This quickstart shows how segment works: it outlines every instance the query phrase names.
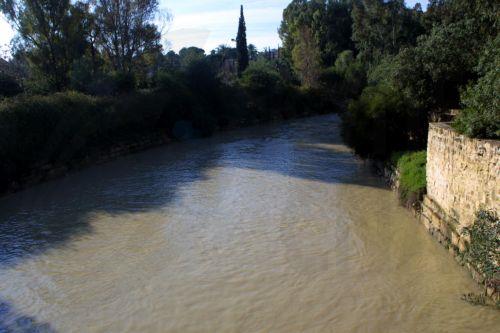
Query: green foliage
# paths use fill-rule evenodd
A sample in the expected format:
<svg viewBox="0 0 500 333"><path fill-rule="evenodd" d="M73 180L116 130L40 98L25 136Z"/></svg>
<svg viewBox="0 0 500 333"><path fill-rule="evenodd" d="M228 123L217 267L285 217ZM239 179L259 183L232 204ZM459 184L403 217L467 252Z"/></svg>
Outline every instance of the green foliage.
<svg viewBox="0 0 500 333"><path fill-rule="evenodd" d="M353 29L352 38L363 59L368 62L376 61L382 57L389 54L397 54L401 48L415 43L417 36L424 32L419 19L421 12L407 9L403 1L399 0L384 1L380 0L365 0L356 2L352 11L353 25Z"/></svg>
<svg viewBox="0 0 500 333"><path fill-rule="evenodd" d="M136 92L115 98L105 97L93 97L74 92L59 93L46 96L22 96L2 101L0 105L0 158L2 162L0 168L0 189L4 189L13 181L18 181L44 164L65 165L83 158L94 151L107 149L122 142L133 142L139 137L161 132L174 136L173 130L177 122L183 121L194 129L192 135L208 135L216 128L215 116L212 109L205 109L201 102L191 102L191 96L180 87L176 90L185 95L161 92Z"/></svg>
<svg viewBox="0 0 500 333"><path fill-rule="evenodd" d="M387 85L378 85L365 88L360 97L349 104L348 110L343 116L342 132L345 140L361 156L384 160L390 156L392 152L411 149L419 149L425 144L426 119L421 113L414 109L404 95Z"/></svg>
<svg viewBox="0 0 500 333"><path fill-rule="evenodd" d="M292 55L291 59L303 85L307 88L315 87L321 72L321 66L320 51L310 28L306 26L302 26L297 32L297 43L292 50Z"/></svg>
<svg viewBox="0 0 500 333"><path fill-rule="evenodd" d="M410 200L421 200L426 188L426 151L398 153L394 153L391 157L391 161L397 163L395 164L399 172L399 188L401 199L405 201Z"/></svg>
<svg viewBox="0 0 500 333"><path fill-rule="evenodd" d="M28 97L24 96L11 100L5 100L0 106L0 157L2 161L0 173L2 174L1 188L7 186L6 182L18 179L36 166L73 157L82 153L81 147L87 144L86 140L92 141L98 131L97 126L104 126L99 117L105 104L93 98L74 93L65 93L45 97L39 96Z"/></svg>
<svg viewBox="0 0 500 333"><path fill-rule="evenodd" d="M180 63L183 68L187 68L189 65L193 63L201 60L205 58L205 52L203 49L195 47L190 47L186 48L182 48L179 52L179 55Z"/></svg>
<svg viewBox="0 0 500 333"><path fill-rule="evenodd" d="M477 27L474 21L469 21L462 21L448 25L435 27L429 35L419 38L417 46L403 50L396 58L396 68L394 80L397 89L402 90L414 103L418 108L433 111L445 110L459 107L459 88L475 77L473 70L477 62L478 53L481 48L481 40L478 36Z"/></svg>
<svg viewBox="0 0 500 333"><path fill-rule="evenodd" d="M131 92L135 89L137 84L135 75L131 72L123 72L119 71L112 74L113 85L115 89L116 92L121 93L127 93Z"/></svg>
<svg viewBox="0 0 500 333"><path fill-rule="evenodd" d="M262 59L258 61L252 62L242 76L240 82L246 96L246 102L248 106L251 117L256 117L257 121L261 121L278 118L287 118L299 115L314 113L325 112L325 97L316 89L301 89L286 82L281 73L280 62L273 62Z"/></svg>
<svg viewBox="0 0 500 333"><path fill-rule="evenodd" d="M148 55L161 53L161 34L155 23L159 9L159 4L158 0L94 0L91 9L94 27L89 33L96 36L96 40L99 46L113 71L127 73L133 71L138 71Z"/></svg>
<svg viewBox="0 0 500 333"><path fill-rule="evenodd" d="M363 65L359 60L355 59L353 52L349 50L346 50L338 55L335 65L323 71L319 79L323 88L329 92L331 100L343 100L357 97L366 85L366 73Z"/></svg>
<svg viewBox="0 0 500 333"><path fill-rule="evenodd" d="M338 54L345 50L353 50L354 46L351 40L352 26L351 12L352 6L352 1L335 1L317 0L313 1L299 0L293 0L284 11L283 18L279 31L280 36L283 42L283 51L285 58L292 63L292 53L294 48L301 43L301 31L306 27L310 30L310 34L314 43L319 48L319 52L320 61L324 66L328 67L333 65Z"/></svg>
<svg viewBox="0 0 500 333"><path fill-rule="evenodd" d="M22 88L15 78L9 75L0 72L0 98L3 97L10 97L21 93L23 90Z"/></svg>
<svg viewBox="0 0 500 333"><path fill-rule="evenodd" d="M73 62L69 75L70 79L70 86L73 90L85 92L89 92L89 84L95 79L93 71L93 65L90 59L83 57Z"/></svg>
<svg viewBox="0 0 500 333"><path fill-rule="evenodd" d="M480 76L478 81L468 86L461 96L464 108L454 122L453 126L460 132L468 136L490 139L500 139L500 38L498 35L495 40L487 44L482 55L476 70Z"/></svg>
<svg viewBox="0 0 500 333"><path fill-rule="evenodd" d="M241 80L241 84L252 92L259 94L264 93L267 91L274 91L278 86L281 82L281 78L276 69L272 66L270 62L264 60L260 60L251 63L248 68L244 71Z"/></svg>
<svg viewBox="0 0 500 333"><path fill-rule="evenodd" d="M86 45L84 26L86 20L85 7L80 3L71 4L69 0L48 0L44 1L30 0L1 0L0 9L15 26L20 36L17 47L24 50L33 71L39 72L44 78L51 88L56 90L66 87L69 81L68 73L72 62L83 55Z"/></svg>
<svg viewBox="0 0 500 333"><path fill-rule="evenodd" d="M240 81L242 86L246 91L248 96L249 104L252 113L260 120L271 119L277 110L273 110L274 107L279 108L283 106L278 103L283 103L285 90L283 83L277 70L271 63L265 60L261 60L251 63L243 73Z"/></svg>
<svg viewBox="0 0 500 333"><path fill-rule="evenodd" d="M382 58L377 62L372 64L368 69L367 74L367 83L370 85L384 84L386 85L395 86L395 82L396 72L399 65L396 61L397 56L387 55Z"/></svg>
<svg viewBox="0 0 500 333"><path fill-rule="evenodd" d="M154 23L158 10L158 0L122 0L110 1L106 0L86 1L52 0L0 0L0 10L17 30L19 38L15 39L15 48L26 58L30 71L30 90L40 93L44 90L59 91L71 88L89 92L88 78L92 81L97 79L96 73L124 72L128 73L132 71L137 78L145 76L144 66L150 65L148 60L161 54L161 35Z"/></svg>
<svg viewBox="0 0 500 333"><path fill-rule="evenodd" d="M485 275L487 279L498 278L500 273L500 220L495 212L489 211L481 210L477 213L475 223L471 226L463 229L463 234L470 237L470 243L467 249L463 254L465 259L474 266L477 270Z"/></svg>

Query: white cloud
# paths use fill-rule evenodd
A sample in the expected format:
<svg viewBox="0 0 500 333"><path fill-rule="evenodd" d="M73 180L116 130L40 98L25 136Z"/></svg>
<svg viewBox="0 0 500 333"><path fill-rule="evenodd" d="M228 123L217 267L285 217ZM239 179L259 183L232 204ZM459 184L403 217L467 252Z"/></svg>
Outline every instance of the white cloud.
<svg viewBox="0 0 500 333"><path fill-rule="evenodd" d="M191 29L185 28L174 30L168 32L166 42L167 40L166 50L171 49L177 52L183 47L188 46L195 46L203 49L207 49L210 32L208 29L196 28Z"/></svg>

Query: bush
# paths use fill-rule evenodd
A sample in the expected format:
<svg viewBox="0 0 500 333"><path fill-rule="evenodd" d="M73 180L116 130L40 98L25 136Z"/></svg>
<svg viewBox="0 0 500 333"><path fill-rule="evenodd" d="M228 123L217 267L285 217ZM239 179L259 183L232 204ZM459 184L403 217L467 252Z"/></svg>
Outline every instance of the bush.
<svg viewBox="0 0 500 333"><path fill-rule="evenodd" d="M138 93L115 99L111 98L94 97L74 92L67 92L44 96L23 96L3 101L0 105L0 167L0 191L14 181L18 181L44 164L56 164L63 165L75 160L84 158L89 152L110 147L119 143L133 141L138 137L159 131L161 124L160 120L164 111L165 100L162 96L150 93Z"/></svg>
<svg viewBox="0 0 500 333"><path fill-rule="evenodd" d="M272 93L279 89L282 84L281 78L277 70L272 66L270 62L263 60L259 61L251 62L248 68L243 72L241 80L242 85L250 91L258 94L263 93Z"/></svg>
<svg viewBox="0 0 500 333"><path fill-rule="evenodd" d="M399 172L399 193L402 200L408 203L412 203L416 201L420 201L426 189L426 151L398 153L394 153L390 161L395 164Z"/></svg>
<svg viewBox="0 0 500 333"><path fill-rule="evenodd" d="M117 93L128 93L132 91L136 88L137 84L137 81L135 76L134 73L128 72L115 72L112 76L113 82Z"/></svg>
<svg viewBox="0 0 500 333"><path fill-rule="evenodd" d="M463 255L464 259L474 266L479 272L485 274L487 281L493 278L500 279L500 269L500 220L495 212L489 211L481 210L477 212L475 223L471 226L463 229L463 234L470 237L470 243Z"/></svg>
<svg viewBox="0 0 500 333"><path fill-rule="evenodd" d="M360 97L349 104L348 111L343 114L342 133L345 140L357 153L363 157L385 160L395 151L414 150L421 149L425 144L427 129L426 114L414 109L404 95L387 85L378 85L365 88Z"/></svg>
<svg viewBox="0 0 500 333"><path fill-rule="evenodd" d="M269 61L263 60L251 62L249 66L243 73L240 81L243 88L248 95L247 100L253 117L260 121L274 118L281 114L281 110L290 102L285 99L289 91L285 89L285 86L276 68Z"/></svg>
<svg viewBox="0 0 500 333"><path fill-rule="evenodd" d="M8 75L1 72L0 73L0 97L10 97L22 93L23 89L14 77Z"/></svg>

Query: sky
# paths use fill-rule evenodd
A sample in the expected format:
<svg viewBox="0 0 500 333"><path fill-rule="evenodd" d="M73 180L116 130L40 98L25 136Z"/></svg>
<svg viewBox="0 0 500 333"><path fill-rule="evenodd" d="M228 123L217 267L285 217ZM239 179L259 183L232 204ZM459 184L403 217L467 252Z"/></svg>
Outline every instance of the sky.
<svg viewBox="0 0 500 333"><path fill-rule="evenodd" d="M208 52L221 44L234 45L232 41L235 37L237 32L240 4L244 5L248 42L257 46L261 50L266 47L277 48L281 43L277 32L281 21L283 9L289 4L291 0L160 0L160 6L163 17L167 12L171 17L170 23L160 24L163 33L165 49L178 52L182 47L195 46L202 48ZM0 50L8 50L8 45L14 33L4 18L0 16ZM411 7L417 2L421 3L423 8L426 8L427 0L406 0L407 5Z"/></svg>

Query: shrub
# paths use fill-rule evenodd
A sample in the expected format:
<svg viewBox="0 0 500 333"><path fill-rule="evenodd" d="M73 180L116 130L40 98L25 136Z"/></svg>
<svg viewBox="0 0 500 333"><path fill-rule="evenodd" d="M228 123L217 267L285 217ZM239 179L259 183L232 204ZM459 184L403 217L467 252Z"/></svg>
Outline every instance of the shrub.
<svg viewBox="0 0 500 333"><path fill-rule="evenodd" d="M285 90L285 86L276 68L272 66L272 63L265 60L259 60L261 61L251 62L249 66L243 73L240 81L243 88L248 96L249 106L251 110L253 117L259 120L264 120L271 119L280 114L280 110L288 103L285 96L289 96Z"/></svg>
<svg viewBox="0 0 500 333"><path fill-rule="evenodd" d="M106 133L105 129L97 128L103 124L100 120L101 112L105 105L102 101L81 94L71 93L61 93L49 96L23 96L12 100L4 101L0 106L0 158L2 162L0 169L2 176L0 183L0 188L6 185L8 181L16 180L26 174L37 165L65 161L82 155L85 146L98 137L98 133Z"/></svg>
<svg viewBox="0 0 500 333"><path fill-rule="evenodd" d="M22 88L15 78L4 73L0 72L0 97L9 97L14 96L21 93L23 91Z"/></svg>
<svg viewBox="0 0 500 333"><path fill-rule="evenodd" d="M354 148L356 152L363 157L385 160L395 151L414 150L419 149L425 145L427 124L426 119L426 114L414 109L404 95L387 85L378 85L365 88L360 97L349 104L348 111L343 114L342 131L343 136L347 143Z"/></svg>
<svg viewBox="0 0 500 333"><path fill-rule="evenodd" d="M485 275L487 280L494 278L499 278L500 270L500 220L495 212L489 211L481 210L477 212L475 223L471 226L463 229L463 234L470 237L470 243L463 255L466 260L474 266L477 270Z"/></svg>
<svg viewBox="0 0 500 333"><path fill-rule="evenodd" d="M137 84L137 81L135 76L134 73L128 72L115 72L112 76L114 85L116 92L121 93L127 93L132 91L136 88Z"/></svg>
<svg viewBox="0 0 500 333"><path fill-rule="evenodd" d="M282 83L280 76L276 69L272 67L271 63L264 60L252 62L247 69L243 72L241 80L242 85L250 91L257 93L272 93L276 91Z"/></svg>
<svg viewBox="0 0 500 333"><path fill-rule="evenodd" d="M161 130L161 119L166 101L162 95L151 93L137 93L117 98L94 97L74 92L66 92L45 96L23 96L3 101L0 105L0 172L0 189L4 189L11 182L21 179L40 166L46 164L63 164L83 158L93 150L107 148L122 142L132 141L137 137Z"/></svg>
<svg viewBox="0 0 500 333"><path fill-rule="evenodd" d="M399 153L394 153L390 160L396 165L399 172L399 191L401 199L406 202L409 203L422 199L423 194L425 194L426 186L426 151Z"/></svg>

